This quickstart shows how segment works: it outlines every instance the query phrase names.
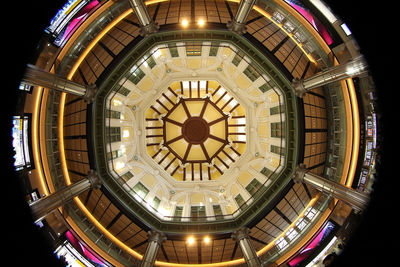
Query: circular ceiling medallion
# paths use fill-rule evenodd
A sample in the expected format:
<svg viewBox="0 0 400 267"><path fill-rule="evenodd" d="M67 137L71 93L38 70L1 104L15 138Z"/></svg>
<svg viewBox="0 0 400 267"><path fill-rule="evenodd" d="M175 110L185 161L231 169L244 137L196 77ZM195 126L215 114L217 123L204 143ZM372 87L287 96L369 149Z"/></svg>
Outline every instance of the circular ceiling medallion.
<svg viewBox="0 0 400 267"><path fill-rule="evenodd" d="M187 119L183 125L182 128L182 132L183 136L188 143L193 144L202 144L209 136L209 126L208 124L203 118L199 117L192 117L188 119Z"/></svg>
<svg viewBox="0 0 400 267"><path fill-rule="evenodd" d="M206 163L211 164L213 159L223 150L225 146L229 144L228 137L228 115L223 112L208 96L203 99L195 98L180 98L179 102L162 118L164 125L163 132L164 144L183 164L190 163ZM210 117L205 112L210 109L216 112Z"/></svg>
<svg viewBox="0 0 400 267"><path fill-rule="evenodd" d="M240 156L246 144L245 116L244 110L236 99L224 88L214 81L185 81L172 83L146 112L146 144L148 154L172 176L178 180L188 181L205 180L213 180L222 175Z"/></svg>

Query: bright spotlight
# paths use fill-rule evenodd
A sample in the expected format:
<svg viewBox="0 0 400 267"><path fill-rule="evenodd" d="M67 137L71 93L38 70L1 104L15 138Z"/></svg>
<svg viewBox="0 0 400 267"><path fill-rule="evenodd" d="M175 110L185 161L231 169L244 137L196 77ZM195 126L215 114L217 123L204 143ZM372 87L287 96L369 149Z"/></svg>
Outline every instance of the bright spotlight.
<svg viewBox="0 0 400 267"><path fill-rule="evenodd" d="M189 237L187 241L189 245L190 245L194 244L195 240L194 237Z"/></svg>
<svg viewBox="0 0 400 267"><path fill-rule="evenodd" d="M198 24L201 28L203 26L205 25L205 21L203 19L199 19Z"/></svg>
<svg viewBox="0 0 400 267"><path fill-rule="evenodd" d="M181 23L183 27L187 27L189 25L189 21L187 19L183 19Z"/></svg>

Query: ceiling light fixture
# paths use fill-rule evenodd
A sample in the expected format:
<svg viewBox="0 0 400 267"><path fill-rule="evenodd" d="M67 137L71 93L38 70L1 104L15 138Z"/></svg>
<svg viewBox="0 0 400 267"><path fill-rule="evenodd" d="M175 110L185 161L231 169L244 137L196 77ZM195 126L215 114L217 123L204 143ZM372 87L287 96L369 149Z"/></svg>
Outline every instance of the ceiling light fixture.
<svg viewBox="0 0 400 267"><path fill-rule="evenodd" d="M181 23L183 27L187 27L189 25L189 21L187 19L183 19Z"/></svg>
<svg viewBox="0 0 400 267"><path fill-rule="evenodd" d="M204 27L205 23L204 19L199 19L198 24L201 28L203 25Z"/></svg>
<svg viewBox="0 0 400 267"><path fill-rule="evenodd" d="M195 240L194 237L189 237L187 241L189 245L190 245L194 244Z"/></svg>

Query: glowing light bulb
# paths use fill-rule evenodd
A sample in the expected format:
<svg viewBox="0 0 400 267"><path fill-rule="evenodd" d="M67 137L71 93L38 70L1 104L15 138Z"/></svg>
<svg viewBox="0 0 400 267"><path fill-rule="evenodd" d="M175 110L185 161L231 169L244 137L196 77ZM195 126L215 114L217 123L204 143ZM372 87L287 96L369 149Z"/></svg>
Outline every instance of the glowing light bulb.
<svg viewBox="0 0 400 267"><path fill-rule="evenodd" d="M203 19L199 19L198 24L201 28L203 26L205 25L205 21Z"/></svg>
<svg viewBox="0 0 400 267"><path fill-rule="evenodd" d="M190 245L194 244L195 240L194 237L189 237L187 241L189 245Z"/></svg>
<svg viewBox="0 0 400 267"><path fill-rule="evenodd" d="M208 244L210 242L210 238L209 237L205 237L204 239L204 243Z"/></svg>
<svg viewBox="0 0 400 267"><path fill-rule="evenodd" d="M183 19L182 21L182 25L183 27L187 27L189 25L189 21L187 19Z"/></svg>

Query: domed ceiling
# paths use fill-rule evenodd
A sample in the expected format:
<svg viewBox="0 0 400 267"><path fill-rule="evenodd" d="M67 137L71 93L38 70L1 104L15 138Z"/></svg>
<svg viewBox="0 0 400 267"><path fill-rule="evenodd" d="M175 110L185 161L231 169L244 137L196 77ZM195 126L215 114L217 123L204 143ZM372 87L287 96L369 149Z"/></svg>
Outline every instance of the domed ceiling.
<svg viewBox="0 0 400 267"><path fill-rule="evenodd" d="M343 38L320 12L311 19L305 5L297 1L258 1L249 12L243 35L227 29L239 8L240 1L145 1L148 14L159 26L159 30L147 36L141 36L141 26L128 1L92 1L90 10L70 33L62 33L44 48L37 65L79 84L96 87L98 91L93 103L87 103L81 97L40 88L33 95L37 106L32 113L39 130L32 126L33 136L47 141L33 145L35 161L41 154L44 162L32 175L44 195L84 179L91 168L97 171L103 183L101 189L88 190L61 208L65 223L99 255L114 265L139 265L148 243L146 232L156 230L165 233L167 238L156 255L156 265L183 266L187 264L238 265L244 263L243 254L237 242L232 239L232 232L244 226L250 229L249 240L263 263L283 264L299 253L326 223L342 224L351 211L338 200L304 183L296 185L292 179L296 166L303 162L309 172L362 191L370 191L372 160L362 145L358 155L360 123L356 90L370 86L366 78L359 83L350 79L310 90L301 98L295 96L291 81L309 78L318 72L338 64L356 50L343 47ZM368 131L364 141L376 145L372 113L365 111ZM369 157L361 167L357 165L358 157Z"/></svg>
<svg viewBox="0 0 400 267"><path fill-rule="evenodd" d="M218 177L212 178L211 172L215 172L212 167L222 175L224 171L215 165L214 159L218 159L220 163L227 168L241 154L232 147L233 141L228 139L228 135L246 135L245 131L239 132L233 132L229 131L228 118L233 116L229 111L223 112L223 109L228 106L232 111L239 106L234 108L227 105L235 99L229 96L226 90L220 86L215 89L212 94L208 93L209 87L208 88L209 81L183 81L181 84L181 94L177 95L173 90L172 95L168 96L163 93L163 98L167 99L170 104L174 103L171 99L175 95L175 104L168 107L157 98L158 108L163 108L165 113L161 113L156 106L151 106L150 114L153 115L154 111L161 116L158 118L146 118L146 130L149 130L146 136L146 145L150 147L156 146L156 151L149 147L148 154L172 176L176 173L183 173L183 178L175 176L175 179L186 181L187 174L189 180L203 180L203 167L207 173L204 177L208 180L217 179ZM158 131L154 128L154 119L160 120L161 117L162 131ZM229 147L237 155L232 158L224 149ZM217 94L218 100L213 100L212 96L216 95L218 90L225 91L223 94ZM226 95L230 99L227 101L221 101ZM242 116L245 122L245 115L236 115L235 117ZM229 160L227 164L224 160L227 156ZM231 124L230 127L239 127L235 124ZM223 103L222 107L217 106L218 103ZM191 97L195 92L198 97ZM172 164L177 159L179 164ZM153 138L161 137L161 141ZM245 144L245 138L242 138L243 143ZM168 158L171 152L173 156ZM170 86L167 90L172 90ZM189 93L185 96L185 91ZM246 125L242 123L242 128ZM163 149L167 153L162 153ZM177 170L181 167L181 171Z"/></svg>
<svg viewBox="0 0 400 267"><path fill-rule="evenodd" d="M143 205L164 220L181 220L175 216L185 217L190 223L192 215L198 218L198 214L182 209L187 204L200 210L202 220L215 220L216 210L219 219L236 217L241 211L252 203L254 198L244 187L251 182L253 193L260 192L267 188L285 170L286 140L286 99L284 89L291 97L287 87L279 89L279 85L267 70L263 69L240 49L229 42L189 41L185 42L158 44L143 52L143 56L130 66L113 82L114 86L101 86L100 90L109 92L104 103L106 108L104 121L108 172L130 195L148 204ZM95 115L104 108L97 104ZM288 176L279 178L287 183ZM101 153L98 158L101 163L102 157ZM150 190L155 185L156 189Z"/></svg>

